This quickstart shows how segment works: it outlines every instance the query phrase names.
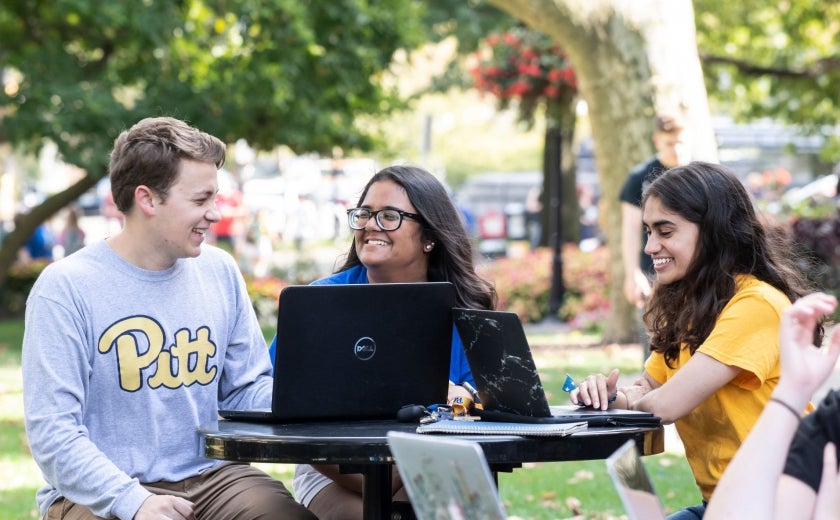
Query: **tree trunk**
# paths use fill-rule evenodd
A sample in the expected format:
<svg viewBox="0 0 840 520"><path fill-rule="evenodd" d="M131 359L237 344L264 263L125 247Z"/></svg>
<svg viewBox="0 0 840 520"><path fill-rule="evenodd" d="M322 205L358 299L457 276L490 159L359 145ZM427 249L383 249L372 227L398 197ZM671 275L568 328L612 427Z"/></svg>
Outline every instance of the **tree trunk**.
<svg viewBox="0 0 840 520"><path fill-rule="evenodd" d="M610 291L611 315L606 325L604 342L636 342L635 309L624 299L622 287L624 277L620 246L621 217L618 196L622 184L631 167L652 155L652 119L657 112L683 110L689 123L695 157L716 160L716 150L707 100L696 45L693 9L690 0L635 0L631 2L614 0L488 0L493 4L550 37L566 50L576 73L580 94L587 103L601 190L600 215L610 254Z"/></svg>
<svg viewBox="0 0 840 520"><path fill-rule="evenodd" d="M56 214L63 208L70 204L91 187L95 185L99 178L88 175L63 191L49 197L18 220L13 231L4 238L0 252L0 288L5 287L5 282L9 269L16 260L18 252L39 225L49 219Z"/></svg>

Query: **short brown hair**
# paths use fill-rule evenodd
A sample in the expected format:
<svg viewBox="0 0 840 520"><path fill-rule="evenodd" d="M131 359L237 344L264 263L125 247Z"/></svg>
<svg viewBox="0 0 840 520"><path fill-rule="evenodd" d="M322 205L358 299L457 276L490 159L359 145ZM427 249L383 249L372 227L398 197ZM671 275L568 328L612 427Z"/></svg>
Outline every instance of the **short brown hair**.
<svg viewBox="0 0 840 520"><path fill-rule="evenodd" d="M224 164L226 147L220 139L190 126L183 121L169 117L144 118L117 137L110 157L109 174L113 199L119 211L126 214L133 205L135 188L140 185L146 185L165 200L169 189L176 181L181 160L188 159L214 164L218 169Z"/></svg>
<svg viewBox="0 0 840 520"><path fill-rule="evenodd" d="M682 116L670 114L660 114L655 119L655 131L663 133L672 133L684 130L685 126L685 122Z"/></svg>

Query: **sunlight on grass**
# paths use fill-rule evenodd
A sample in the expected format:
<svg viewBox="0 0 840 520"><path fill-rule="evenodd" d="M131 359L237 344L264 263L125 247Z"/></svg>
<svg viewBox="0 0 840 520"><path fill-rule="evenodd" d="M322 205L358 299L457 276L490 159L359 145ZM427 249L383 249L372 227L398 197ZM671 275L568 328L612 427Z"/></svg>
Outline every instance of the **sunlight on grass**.
<svg viewBox="0 0 840 520"><path fill-rule="evenodd" d="M283 483L290 493L294 494L292 484L295 466L294 464L283 464L261 463L254 463L251 465L265 472Z"/></svg>
<svg viewBox="0 0 840 520"><path fill-rule="evenodd" d="M607 473L604 460L593 460L580 462L527 464L510 474L499 474L500 495L509 513L523 519L536 520L564 518L587 519L609 519L620 518L624 513L623 507ZM701 500L686 460L676 455L662 454L643 458L644 462L650 473L653 484L661 498L666 511L671 512Z"/></svg>

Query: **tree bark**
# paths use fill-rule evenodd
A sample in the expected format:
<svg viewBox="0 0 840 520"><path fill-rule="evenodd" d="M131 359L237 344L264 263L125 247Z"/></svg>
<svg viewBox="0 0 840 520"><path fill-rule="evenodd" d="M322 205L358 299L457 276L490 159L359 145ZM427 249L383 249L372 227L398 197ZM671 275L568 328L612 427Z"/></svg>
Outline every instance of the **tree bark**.
<svg viewBox="0 0 840 520"><path fill-rule="evenodd" d="M94 186L99 179L88 174L80 180L63 191L49 197L18 220L13 231L6 236L0 249L0 288L4 288L9 269L17 258L17 254L38 226L52 217L75 200L90 188Z"/></svg>
<svg viewBox="0 0 840 520"><path fill-rule="evenodd" d="M610 253L610 291L611 314L604 333L604 342L637 342L635 310L624 298L622 287L624 277L620 246L621 215L618 197L621 186L629 170L652 154L652 119L657 112L681 110L685 115L692 135L692 149L696 158L716 161L716 150L702 72L696 46L693 8L690 0L488 0L494 5L549 36L566 50L577 76L580 95L587 103L601 190L600 219Z"/></svg>

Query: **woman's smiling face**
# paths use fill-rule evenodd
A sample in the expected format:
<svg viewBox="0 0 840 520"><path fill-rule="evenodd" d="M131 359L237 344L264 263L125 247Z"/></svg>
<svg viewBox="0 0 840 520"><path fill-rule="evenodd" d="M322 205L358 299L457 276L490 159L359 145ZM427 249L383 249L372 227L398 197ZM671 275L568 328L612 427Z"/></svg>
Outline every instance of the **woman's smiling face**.
<svg viewBox="0 0 840 520"><path fill-rule="evenodd" d="M645 253L651 256L658 281L663 284L673 283L684 278L695 256L699 237L699 226L685 219L681 215L666 208L657 197L650 196L646 201L643 210L643 222L648 238L644 249Z"/></svg>
<svg viewBox="0 0 840 520"><path fill-rule="evenodd" d="M363 265L367 268L369 281L373 283L386 283L427 281L428 257L424 249L424 234L420 223L410 218L404 218L399 228L392 231L383 231L377 224L375 218L370 218L363 229L354 231L356 253ZM393 181L384 180L373 183L369 188L360 206L373 211L390 208L417 214L404 189Z"/></svg>

